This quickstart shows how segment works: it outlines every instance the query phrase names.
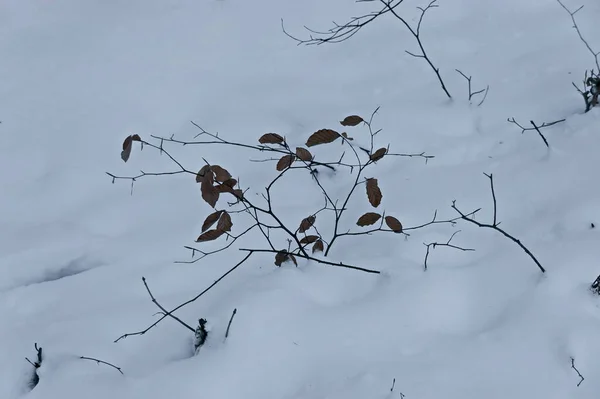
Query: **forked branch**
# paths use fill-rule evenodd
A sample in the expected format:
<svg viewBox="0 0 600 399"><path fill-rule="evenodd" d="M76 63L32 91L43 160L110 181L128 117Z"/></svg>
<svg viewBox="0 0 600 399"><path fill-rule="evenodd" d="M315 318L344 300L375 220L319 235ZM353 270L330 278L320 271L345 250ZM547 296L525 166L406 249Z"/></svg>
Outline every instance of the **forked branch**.
<svg viewBox="0 0 600 399"><path fill-rule="evenodd" d="M559 4L569 15L580 40L584 45L588 51L594 58L595 70L593 67L589 72L586 70L583 81L583 89L581 89L573 82L572 84L583 97L585 104L585 112L589 111L599 103L600 87L600 52L594 50L591 46L588 41L583 35L577 23L575 16L577 13L583 9L583 5L573 11L566 7L561 0L556 0Z"/></svg>
<svg viewBox="0 0 600 399"><path fill-rule="evenodd" d="M500 222L497 222L497 203L495 195L493 180L493 174L484 174L489 180L492 194L493 204L493 223L491 224L482 223L477 221L473 218L463 213L457 206L454 200L451 207L459 214L462 219L479 227L492 229L498 232L516 244L531 258L542 273L545 273L545 269L529 249L518 239L511 235L501 228L499 226Z"/></svg>
<svg viewBox="0 0 600 399"><path fill-rule="evenodd" d="M417 25L411 25L406 18L398 12L398 8L405 0L357 0L357 2L365 3L376 2L382 5L381 9L356 17L350 18L347 22L340 24L333 22L333 26L325 31L318 31L304 26L309 33L309 37L305 39L301 39L289 33L285 28L283 20L281 21L283 32L300 45L319 45L327 43L339 43L349 39L356 34L363 28L380 18L388 14L394 17L405 27L415 40L419 48L419 52L413 52L406 50L405 52L413 57L424 59L436 76L441 88L447 97L451 99L452 97L448 90L437 66L433 63L424 46L421 35L421 29L424 18L427 12L438 7L437 0L433 0L424 7L417 7L419 14Z"/></svg>

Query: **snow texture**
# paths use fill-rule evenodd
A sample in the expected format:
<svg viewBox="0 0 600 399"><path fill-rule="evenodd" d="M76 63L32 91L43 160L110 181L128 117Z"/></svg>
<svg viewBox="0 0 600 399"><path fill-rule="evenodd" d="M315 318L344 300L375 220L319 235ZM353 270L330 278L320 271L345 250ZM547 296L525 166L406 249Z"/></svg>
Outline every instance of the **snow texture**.
<svg viewBox="0 0 600 399"><path fill-rule="evenodd" d="M423 41L455 99L448 102L426 63L403 52L418 50L413 39L394 17L380 19L346 42L334 45L298 46L281 32L281 17L292 34L305 35L303 24L320 30L377 6L348 0L174 0L84 1L2 0L0 8L0 398L6 399L321 398L495 399L596 398L600 389L600 299L587 289L600 272L600 227L599 138L600 110L583 113L583 100L572 87L594 63L563 9L554 0L441 0L423 21ZM207 342L194 357L194 333L167 319L144 335L112 342L122 334L146 328L159 317L140 279L144 276L156 297L168 310L198 294L245 255L235 248L193 264L174 264L190 255L182 246L192 244L211 209L201 200L198 185L184 176L139 179L131 192L127 181L111 182L105 171L123 175L170 170L173 166L155 151L135 148L127 164L119 158L121 142L128 134L172 136L189 140L199 132L189 120L228 139L253 143L266 132L280 132L295 147L320 128L340 128L338 121L350 114L369 115L379 105L377 142L398 152L423 152L436 156L426 164L422 159L386 158L366 173L378 178L383 195L382 207L406 226L428 222L437 208L440 219L454 217L452 199L465 211L482 207L478 220L491 221L492 202L486 173L493 173L501 226L522 241L548 270L544 276L520 248L496 232L469 224L431 226L405 237L393 234L341 239L329 258L383 271L373 275L301 261L277 269L270 254L255 255L202 298L176 313L191 326L204 317L212 327ZM170 146L172 153L187 166L201 168L204 159L227 167L254 195L277 173L273 164L248 162L258 155L243 149ZM309 177L277 185L274 206L293 225L323 205ZM591 0L576 17L591 45L600 48L600 5ZM544 131L551 148L547 149L536 132L524 132L506 121L511 116L524 123L567 120ZM428 272L423 272L424 242L444 241L459 228L453 243L477 250L466 253L439 246L430 253ZM473 76L474 88L491 87L481 108L466 101L466 82L454 69ZM35 342L45 350L39 384L30 392L27 387L34 369L23 358L35 359ZM351 202L346 226L370 208L362 191ZM400 11L415 24L422 1L406 0ZM349 183L347 174L324 177L337 196ZM320 158L337 157L343 148L337 143L314 150ZM124 376L108 366L78 357L94 357L121 366ZM233 308L238 309L227 341L223 339ZM355 127L348 134L364 141L365 128ZM245 246L260 245L260 236L244 241ZM570 359L585 378L580 385ZM574 9L582 4L570 0L566 5Z"/></svg>

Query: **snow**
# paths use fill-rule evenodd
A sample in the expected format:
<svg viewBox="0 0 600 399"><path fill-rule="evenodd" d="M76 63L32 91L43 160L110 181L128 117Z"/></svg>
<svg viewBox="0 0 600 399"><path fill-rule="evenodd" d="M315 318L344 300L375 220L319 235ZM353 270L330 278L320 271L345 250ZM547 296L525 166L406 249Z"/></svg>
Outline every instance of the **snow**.
<svg viewBox="0 0 600 399"><path fill-rule="evenodd" d="M281 32L281 17L292 34L303 35L302 25L320 29L374 7L345 0L184 0L144 1L6 0L0 3L0 221L0 398L252 398L468 398L593 398L600 388L600 300L587 289L599 272L600 189L597 183L600 109L583 114L583 101L573 86L594 63L559 4L550 0L445 0L425 16L423 42L455 98L448 102L425 61L408 56L403 50L416 51L416 42L394 18L383 18L341 45L298 46ZM409 227L430 221L436 209L441 219L455 217L452 200L465 212L482 207L477 220L490 223L493 213L489 181L482 173L493 173L501 227L522 241L548 270L543 276L525 252L497 232L465 223L431 226L404 236L391 234L341 238L328 258L383 271L379 276L302 261L276 268L271 254L256 254L199 300L175 313L193 327L201 317L209 320L209 339L194 357L192 333L168 318L144 335L112 342L124 333L142 330L159 318L140 278L144 276L160 304L170 309L198 294L245 256L238 247L265 247L258 234L224 252L191 264L173 263L190 258L183 246L192 244L211 209L202 201L197 184L187 176L142 178L131 188L128 181L111 182L105 171L120 175L173 170L167 158L150 149L135 148L127 164L118 157L123 139L132 133L191 139L199 132L190 120L226 139L254 143L266 131L284 134L291 146L302 145L311 133L322 128L340 129L339 121L351 113L367 117L380 105L373 124L382 130L376 142L396 152L432 154L434 159L385 158L366 173L378 178L383 195L382 208ZM260 189L276 175L274 164L248 162L262 155L242 149L168 145L169 151L190 168L201 168L204 159L227 167L258 202ZM300 172L274 187L274 207L293 226L323 205L311 179ZM589 1L576 16L583 32L597 48L599 5ZM454 69L473 76L474 89L491 86L483 106L466 102L466 82ZM505 120L511 117L524 124L567 120L543 131L551 148L547 149L536 132L524 132ZM31 391L26 388L33 369L23 358L35 359L35 342L45 351L38 385ZM358 216L371 209L360 188L346 216L344 228L351 228ZM424 272L425 242L444 242L459 229L452 243L477 250L468 253L437 246L431 253ZM336 198L348 190L349 174L322 174ZM338 143L313 149L318 159L335 159L344 148ZM415 23L421 2L407 0L401 11ZM366 142L367 129L358 127L346 131L359 142ZM94 357L121 367L124 375L110 367L78 357ZM223 336L234 307L238 309L226 342ZM580 385L570 359L585 378ZM234 216L234 230L244 224Z"/></svg>

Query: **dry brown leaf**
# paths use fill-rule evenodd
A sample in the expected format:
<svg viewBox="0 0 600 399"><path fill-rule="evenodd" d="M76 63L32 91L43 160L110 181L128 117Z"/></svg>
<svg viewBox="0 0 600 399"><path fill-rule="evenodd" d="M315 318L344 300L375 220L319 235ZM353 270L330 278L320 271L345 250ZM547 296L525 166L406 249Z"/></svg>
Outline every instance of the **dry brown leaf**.
<svg viewBox="0 0 600 399"><path fill-rule="evenodd" d="M277 162L276 168L278 171L282 171L290 167L293 163L295 159L295 157L293 154L289 154L284 156Z"/></svg>
<svg viewBox="0 0 600 399"><path fill-rule="evenodd" d="M127 137L126 137L122 145L122 148L121 157L124 162L127 162L130 156L132 148L132 136L131 135Z"/></svg>
<svg viewBox="0 0 600 399"><path fill-rule="evenodd" d="M218 165L211 165L210 169L214 172L216 181L221 183L226 181L232 177L230 173L225 169L222 167Z"/></svg>
<svg viewBox="0 0 600 399"><path fill-rule="evenodd" d="M239 200L243 200L243 190L239 189L234 189L233 191L233 195Z"/></svg>
<svg viewBox="0 0 600 399"><path fill-rule="evenodd" d="M230 232L233 225L230 214L228 212L224 211L220 218L217 225L217 229L226 232Z"/></svg>
<svg viewBox="0 0 600 399"><path fill-rule="evenodd" d="M383 158L387 152L387 148L380 148L372 154L370 156L371 161L375 161L375 162Z"/></svg>
<svg viewBox="0 0 600 399"><path fill-rule="evenodd" d="M259 142L262 144L280 144L284 142L284 138L280 135L275 133L269 133L265 134L259 138Z"/></svg>
<svg viewBox="0 0 600 399"><path fill-rule="evenodd" d="M288 252L284 250L280 250L275 256L275 265L280 266L285 262L289 260Z"/></svg>
<svg viewBox="0 0 600 399"><path fill-rule="evenodd" d="M215 187L216 191L220 193L230 192L230 194L233 190L232 188L227 185L223 184L217 184Z"/></svg>
<svg viewBox="0 0 600 399"><path fill-rule="evenodd" d="M384 220L387 225L390 229L396 233L402 233L403 229L403 227L400 221L394 217L390 216L386 216Z"/></svg>
<svg viewBox="0 0 600 399"><path fill-rule="evenodd" d="M294 255L293 254L289 254L289 258L292 260L296 267L298 266L297 260L296 259Z"/></svg>
<svg viewBox="0 0 600 399"><path fill-rule="evenodd" d="M313 158L312 154L306 149L302 147L297 147L296 150L296 156L301 160L307 162L311 161Z"/></svg>
<svg viewBox="0 0 600 399"><path fill-rule="evenodd" d="M329 129L321 129L311 135L305 144L309 147L321 144L331 143L341 136L339 133L333 130Z"/></svg>
<svg viewBox="0 0 600 399"><path fill-rule="evenodd" d="M210 165L204 165L199 171L196 176L196 181L197 183L201 183L203 178L210 169Z"/></svg>
<svg viewBox="0 0 600 399"><path fill-rule="evenodd" d="M381 217L381 215L377 213L369 212L367 212L358 219L357 224L357 225L362 227L372 225L376 223Z"/></svg>
<svg viewBox="0 0 600 399"><path fill-rule="evenodd" d="M220 236L225 233L223 231L216 229L212 229L214 230L209 230L200 235L196 241L196 242L200 242L211 241L216 239L220 237Z"/></svg>
<svg viewBox="0 0 600 399"><path fill-rule="evenodd" d="M140 136L138 134L134 134L132 137L132 141L136 141L140 142L142 141Z"/></svg>
<svg viewBox="0 0 600 399"><path fill-rule="evenodd" d="M323 252L324 250L324 244L322 240L319 240L315 242L312 249L312 253L319 252Z"/></svg>
<svg viewBox="0 0 600 399"><path fill-rule="evenodd" d="M376 208L380 205L383 196L378 186L378 180L374 178L369 178L366 182L366 190L368 199L371 205Z"/></svg>
<svg viewBox="0 0 600 399"><path fill-rule="evenodd" d="M364 121L362 117L356 115L352 115L347 117L342 121L340 122L342 126L356 126L359 124Z"/></svg>
<svg viewBox="0 0 600 399"><path fill-rule="evenodd" d="M318 240L319 238L319 236L315 235L309 235L304 237L300 240L301 245L302 244L310 244Z"/></svg>
<svg viewBox="0 0 600 399"><path fill-rule="evenodd" d="M207 230L218 221L220 216L223 211L216 211L218 212L211 213L205 220L202 226L201 232L205 232Z"/></svg>
<svg viewBox="0 0 600 399"><path fill-rule="evenodd" d="M219 192L215 186L213 186L214 181L214 177L212 173L206 173L202 179L201 184L201 189L202 197L210 206L214 208L219 198Z"/></svg>
<svg viewBox="0 0 600 399"><path fill-rule="evenodd" d="M234 188L237 183L237 180L232 178L230 178L222 182L223 185L232 188Z"/></svg>
<svg viewBox="0 0 600 399"><path fill-rule="evenodd" d="M299 232L302 233L306 232L307 230L311 228L316 220L316 216L312 215L314 216L310 216L302 220L302 221L299 228Z"/></svg>

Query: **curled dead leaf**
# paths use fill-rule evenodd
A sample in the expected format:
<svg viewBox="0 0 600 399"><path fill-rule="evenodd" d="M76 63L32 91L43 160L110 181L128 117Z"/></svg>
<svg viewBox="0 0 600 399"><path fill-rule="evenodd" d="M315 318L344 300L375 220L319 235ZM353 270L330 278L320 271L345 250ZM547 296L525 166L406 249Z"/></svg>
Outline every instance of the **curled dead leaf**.
<svg viewBox="0 0 600 399"><path fill-rule="evenodd" d="M217 184L215 187L218 193L223 193L230 192L230 194L233 190L232 188L227 185L223 184Z"/></svg>
<svg viewBox="0 0 600 399"><path fill-rule="evenodd" d="M287 251L284 250L278 251L275 256L275 265L280 266L285 262L289 260L289 256Z"/></svg>
<svg viewBox="0 0 600 399"><path fill-rule="evenodd" d="M296 150L296 156L301 160L307 162L311 161L313 158L312 154L306 149L302 147L297 147Z"/></svg>
<svg viewBox="0 0 600 399"><path fill-rule="evenodd" d="M322 240L317 240L314 244L312 249L312 253L319 252L323 252L324 250L324 244Z"/></svg>
<svg viewBox="0 0 600 399"><path fill-rule="evenodd" d="M232 178L229 178L222 182L223 185L232 188L234 188L237 183L237 180Z"/></svg>
<svg viewBox="0 0 600 399"><path fill-rule="evenodd" d="M356 126L362 122L364 121L362 117L355 115L350 115L352 116L347 116L344 120L340 122L342 126Z"/></svg>
<svg viewBox="0 0 600 399"><path fill-rule="evenodd" d="M394 217L390 216L386 216L384 220L387 225L393 232L398 233L402 233L403 229L403 227L400 221Z"/></svg>
<svg viewBox="0 0 600 399"><path fill-rule="evenodd" d="M369 178L366 182L366 190L368 199L371 205L376 208L380 205L383 196L378 186L378 180L374 178Z"/></svg>
<svg viewBox="0 0 600 399"><path fill-rule="evenodd" d="M362 227L372 225L376 223L381 218L381 214L371 212L367 212L360 217L357 222L357 225Z"/></svg>
<svg viewBox="0 0 600 399"><path fill-rule="evenodd" d="M218 165L211 165L210 168L215 175L215 179L217 182L221 182L221 183L226 181L232 177L230 173L225 169L222 167Z"/></svg>
<svg viewBox="0 0 600 399"><path fill-rule="evenodd" d="M290 167L293 163L295 159L295 155L291 154L290 154L283 156L278 162L275 168L279 171L282 171Z"/></svg>
<svg viewBox="0 0 600 399"><path fill-rule="evenodd" d="M296 258L293 254L289 254L289 258L292 260L296 267L298 266L298 264Z"/></svg>
<svg viewBox="0 0 600 399"><path fill-rule="evenodd" d="M259 138L259 142L262 144L281 144L284 142L284 138L280 135L275 133L269 133L265 134Z"/></svg>
<svg viewBox="0 0 600 399"><path fill-rule="evenodd" d="M300 240L301 245L302 244L310 244L318 240L319 240L319 236L315 235L309 235L304 237Z"/></svg>
<svg viewBox="0 0 600 399"><path fill-rule="evenodd" d="M321 144L331 143L340 137L339 133L333 130L329 129L321 129L311 135L305 144L309 147Z"/></svg>
<svg viewBox="0 0 600 399"><path fill-rule="evenodd" d="M122 148L121 157L124 162L127 162L130 157L131 152L132 148L132 137L131 135L126 137L122 145Z"/></svg>
<svg viewBox="0 0 600 399"><path fill-rule="evenodd" d="M387 148L380 148L372 154L370 156L371 161L373 161L375 162L383 158L387 152Z"/></svg>
<svg viewBox="0 0 600 399"><path fill-rule="evenodd" d="M213 186L214 181L214 177L212 173L206 173L202 179L201 184L201 191L202 197L210 206L214 208L219 198L219 192L215 186Z"/></svg>
<svg viewBox="0 0 600 399"><path fill-rule="evenodd" d="M225 233L222 231L217 229L213 229L207 231L200 235L196 241L197 242L202 242L211 241L216 239Z"/></svg>
<svg viewBox="0 0 600 399"><path fill-rule="evenodd" d="M223 211L219 211L209 214L203 223L201 231L204 232L214 225L219 219Z"/></svg>
<svg viewBox="0 0 600 399"><path fill-rule="evenodd" d="M316 220L316 216L312 215L302 220L299 228L299 232L302 233L306 232L306 231L312 227Z"/></svg>
<svg viewBox="0 0 600 399"><path fill-rule="evenodd" d="M196 182L201 184L202 180L206 174L206 173L210 171L210 165L204 165L199 171L196 176Z"/></svg>
<svg viewBox="0 0 600 399"><path fill-rule="evenodd" d="M233 225L230 214L228 212L224 211L223 212L219 220L217 225L217 229L222 231L224 232L230 232Z"/></svg>

